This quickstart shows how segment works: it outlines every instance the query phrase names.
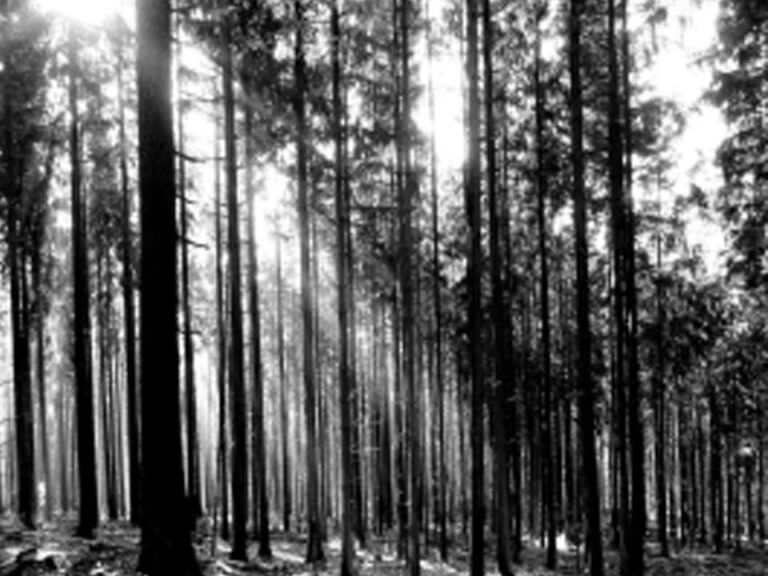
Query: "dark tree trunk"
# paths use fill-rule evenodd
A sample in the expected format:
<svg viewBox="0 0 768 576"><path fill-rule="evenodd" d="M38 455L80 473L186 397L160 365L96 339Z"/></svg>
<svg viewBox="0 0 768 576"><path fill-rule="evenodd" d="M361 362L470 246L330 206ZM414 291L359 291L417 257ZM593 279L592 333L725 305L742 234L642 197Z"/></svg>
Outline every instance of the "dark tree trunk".
<svg viewBox="0 0 768 576"><path fill-rule="evenodd" d="M657 320L656 358L657 362L654 384L654 391L656 426L656 436L655 441L657 518L658 534L662 557L669 557L669 548L667 522L667 489L666 450L667 446L666 429L665 382L665 317L664 294L661 275L662 256L660 231L657 236L657 260L656 264L657 270L656 292Z"/></svg>
<svg viewBox="0 0 768 576"><path fill-rule="evenodd" d="M347 230L349 215L344 189L345 160L344 155L342 118L341 77L340 46L341 38L338 0L334 0L331 6L331 51L333 86L333 131L335 150L334 176L337 254L336 253L338 298L337 306L339 330L339 379L341 423L341 509L342 523L341 576L349 576L353 574L354 545L352 539L353 507L352 482L353 478L351 437L352 433L351 408L350 403L354 401L350 396L351 383L349 350L350 328L348 318L348 311L351 304L347 287L349 271L347 267Z"/></svg>
<svg viewBox="0 0 768 576"><path fill-rule="evenodd" d="M248 286L251 329L251 375L253 395L252 418L253 464L253 482L254 527L259 543L259 556L263 558L271 557L269 525L269 505L267 492L266 443L264 409L264 383L262 362L260 300L258 281L258 254L254 228L256 224L255 203L255 189L253 185L252 164L254 154L252 148L253 110L248 102L245 109L246 158L246 187L248 218Z"/></svg>
<svg viewBox="0 0 768 576"><path fill-rule="evenodd" d="M631 531L631 515L629 499L631 481L627 464L629 449L627 439L628 404L627 395L629 375L627 365L627 334L626 301L628 289L626 283L626 225L623 180L623 148L620 112L619 75L615 25L615 0L608 0L608 36L607 40L609 64L609 100L608 113L609 135L609 164L612 246L614 282L613 291L613 320L615 328L615 375L616 405L615 412L616 456L618 463L619 494L618 498L620 571L626 575L632 570Z"/></svg>
<svg viewBox="0 0 768 576"><path fill-rule="evenodd" d="M484 447L484 379L483 375L481 277L482 273L480 151L479 141L480 117L478 59L478 23L479 11L478 0L467 0L467 52L469 149L466 197L469 228L469 256L467 274L469 282L469 308L468 312L469 330L471 393L471 430L470 434L472 463L471 470L471 503L472 515L470 545L470 576L481 576L484 572L484 522L485 518L483 453Z"/></svg>
<svg viewBox="0 0 768 576"><path fill-rule="evenodd" d="M646 522L645 454L638 346L638 310L636 280L635 247L635 221L633 201L633 129L631 99L630 66L631 67L628 25L627 0L621 0L622 39L621 48L624 64L622 72L623 104L624 167L624 218L626 225L626 235L624 239L626 299L628 326L627 333L628 386L628 421L630 448L632 492L630 534L630 559L631 573L638 576L644 573L644 549Z"/></svg>
<svg viewBox="0 0 768 576"><path fill-rule="evenodd" d="M711 456L710 471L710 505L712 536L715 553L721 553L723 546L723 509L722 458L721 422L720 407L715 383L710 381L708 394L710 417L710 452Z"/></svg>
<svg viewBox="0 0 768 576"><path fill-rule="evenodd" d="M306 117L305 91L306 77L304 49L304 21L302 0L294 0L294 8L296 20L296 30L294 60L294 99L293 103L297 126L298 211L300 234L301 307L303 323L303 332L305 407L307 450L307 507L309 532L306 559L310 563L321 561L324 556L321 542L318 489L318 470L316 450L317 442L316 417L316 392L314 350L314 333L309 241L310 237L310 219L308 201L308 156L309 138Z"/></svg>
<svg viewBox="0 0 768 576"><path fill-rule="evenodd" d="M289 427L288 382L285 371L284 328L282 267L282 253L281 249L282 239L278 231L276 242L277 253L276 257L277 307L277 336L280 390L280 415L281 437L282 465L283 527L285 532L289 532L292 509L291 476L290 478L291 466L289 448Z"/></svg>
<svg viewBox="0 0 768 576"><path fill-rule="evenodd" d="M490 0L483 0L482 24L483 46L486 172L489 213L489 233L492 285L492 305L494 320L494 377L491 391L494 462L494 478L495 524L497 545L496 558L499 571L502 576L512 575L510 563L509 499L509 476L505 411L505 391L509 368L506 317L503 294L502 273L503 266L500 241L499 206L496 167L496 132L494 104L496 95L494 91L493 62L494 36Z"/></svg>
<svg viewBox="0 0 768 576"><path fill-rule="evenodd" d="M24 250L21 240L20 220L21 188L20 181L12 171L10 176L14 181L15 192L9 203L8 222L9 261L11 289L11 312L13 355L13 371L16 449L17 506L20 520L24 526L30 529L35 527L37 506L35 485L34 422L29 342L29 333L26 288L26 268Z"/></svg>
<svg viewBox="0 0 768 576"><path fill-rule="evenodd" d="M544 470L543 497L546 514L546 535L547 548L546 567L553 571L557 563L556 538L555 481L555 437L553 427L552 386L549 289L549 265L547 247L547 178L544 151L544 130L545 96L542 78L541 41L540 25L543 14L536 14L536 58L535 67L537 167L537 214L539 238L540 278L541 341L543 365L544 424L543 428Z"/></svg>
<svg viewBox="0 0 768 576"><path fill-rule="evenodd" d="M15 140L11 119L14 113L11 81L3 86L3 112L5 117L2 155L5 162L5 192L7 196L7 226L8 260L10 272L10 291L13 368L13 385L15 420L17 498L16 502L20 519L26 528L34 528L36 509L34 456L34 423L31 374L30 369L28 317L24 310L23 278L25 274L24 251L21 241L21 204L23 183L20 167L16 161ZM8 75L13 71L11 57L3 58L4 69ZM8 6L4 3L2 16L7 16Z"/></svg>
<svg viewBox="0 0 768 576"><path fill-rule="evenodd" d="M47 385L45 370L45 319L47 311L42 276L43 245L42 247L43 232L33 232L36 237L31 260L32 287L35 299L34 318L35 322L36 354L36 367L38 391L40 430L40 443L43 480L45 491L45 519L49 521L52 517L53 495L53 485L51 479L50 444L49 431L47 419L48 403ZM44 210L43 206L38 206L36 210Z"/></svg>
<svg viewBox="0 0 768 576"><path fill-rule="evenodd" d="M398 530L398 539L397 550L399 558L406 558L408 545L408 493L406 453L405 424L403 396L402 330L401 303L403 294L394 286L392 299L393 305L393 354L395 377L395 465ZM392 202L396 204L403 189L404 161L402 142L402 134L405 123L401 103L402 96L401 79L401 72L398 65L401 48L401 33L398 21L401 0L392 0L392 30L393 38L390 59L394 96L393 129L395 140L395 163L391 189ZM402 264L399 258L395 258L395 275L399 278L401 274L400 268ZM393 218L392 245L396 245L395 235L399 222Z"/></svg>
<svg viewBox="0 0 768 576"><path fill-rule="evenodd" d="M227 541L230 537L229 520L229 508L227 464L228 460L227 413L227 385L226 381L228 340L225 319L225 307L224 294L225 290L222 260L223 252L221 200L220 133L218 116L215 121L214 155L215 173L215 205L216 269L216 298L217 320L218 350L218 372L217 376L219 399L218 459L219 475L219 496L221 500L221 538Z"/></svg>
<svg viewBox="0 0 768 576"><path fill-rule="evenodd" d="M414 237L412 219L413 204L417 183L412 168L411 102L410 85L410 34L411 0L401 0L399 17L400 39L401 86L402 110L400 140L403 168L403 184L400 188L398 197L400 289L402 298L403 366L403 383L407 390L407 424L408 446L410 450L410 502L409 519L410 539L409 572L411 576L420 576L421 461L420 412L416 373L415 305L414 268Z"/></svg>
<svg viewBox="0 0 768 576"><path fill-rule="evenodd" d="M587 201L585 187L583 143L583 107L581 77L581 15L583 8L583 0L571 0L570 7L569 32L570 43L569 50L572 146L574 220L576 255L576 279L577 329L579 348L578 360L580 429L581 433L582 471L584 486L587 521L587 545L590 551L590 576L603 576L604 572L600 511L600 502L594 427L594 383L592 377L588 258L587 225Z"/></svg>
<svg viewBox="0 0 768 576"><path fill-rule="evenodd" d="M442 337L443 321L440 250L439 208L438 195L438 161L436 149L436 129L435 98L432 65L434 60L433 51L434 39L430 28L427 44L429 73L428 100L431 130L430 137L430 174L432 245L432 290L434 311L435 333L434 351L435 359L434 375L435 389L437 396L437 448L438 452L437 463L437 494L436 519L438 526L438 542L441 560L447 561L448 557L446 490L446 457L445 412L444 401L445 393Z"/></svg>
<svg viewBox="0 0 768 576"><path fill-rule="evenodd" d="M246 560L246 540L248 468L247 457L246 416L241 288L240 241L237 178L237 153L236 149L233 62L230 29L231 23L227 20L224 24L225 35L223 77L223 86L225 125L225 152L228 232L230 328L231 332L229 377L231 405L232 465L233 541L231 559Z"/></svg>
<svg viewBox="0 0 768 576"><path fill-rule="evenodd" d="M80 519L77 531L81 537L92 538L98 522L95 444L95 429L93 411L93 389L91 373L88 268L85 215L85 203L82 197L80 154L80 136L78 103L79 93L76 75L79 66L77 38L73 27L70 31L68 51L70 68L69 81L70 135L72 218L75 336L74 351L77 416L77 445L80 497Z"/></svg>
<svg viewBox="0 0 768 576"><path fill-rule="evenodd" d="M174 158L170 87L171 71L171 37L170 6L167 0L152 3L144 2L137 5L138 70L139 179L141 192L142 257L141 262L141 364L153 368L142 371L143 463L143 498L141 547L138 570L150 576L183 575L198 576L200 572L191 544L186 517L181 437L177 327L177 295Z"/></svg>

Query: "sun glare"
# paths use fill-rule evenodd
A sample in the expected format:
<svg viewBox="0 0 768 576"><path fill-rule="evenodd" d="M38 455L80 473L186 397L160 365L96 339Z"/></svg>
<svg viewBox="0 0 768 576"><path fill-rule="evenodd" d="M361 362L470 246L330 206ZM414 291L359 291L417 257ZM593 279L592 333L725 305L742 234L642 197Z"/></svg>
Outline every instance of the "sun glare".
<svg viewBox="0 0 768 576"><path fill-rule="evenodd" d="M46 12L59 14L68 19L88 25L97 25L102 23L111 15L120 12L122 2L119 0L37 0L38 5L42 11Z"/></svg>

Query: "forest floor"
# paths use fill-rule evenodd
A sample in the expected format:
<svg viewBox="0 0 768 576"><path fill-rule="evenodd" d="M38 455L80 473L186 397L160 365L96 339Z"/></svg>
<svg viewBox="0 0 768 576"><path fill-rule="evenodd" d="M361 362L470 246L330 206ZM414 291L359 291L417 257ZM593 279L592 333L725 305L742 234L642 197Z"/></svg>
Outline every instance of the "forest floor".
<svg viewBox="0 0 768 576"><path fill-rule="evenodd" d="M44 526L36 531L23 531L11 521L0 521L0 576L62 575L81 576L119 576L136 574L140 535L138 530L122 522L102 526L95 540L86 540L74 536L74 524L66 522ZM304 561L306 542L301 535L277 533L271 539L273 557L268 560L258 559L256 544L249 551L251 562L245 563L228 560L228 546L219 539L214 552L210 537L200 536L195 541L196 551L204 576L243 576L257 574L273 574L277 576L315 576L339 573L339 540L334 538L324 546L327 560L321 564L309 567ZM768 576L768 549L749 548L716 556L705 550L680 552L668 560L649 553L646 563L648 576ZM399 576L407 573L405 563L396 559L393 542L383 539L370 541L368 548L357 552L357 571L360 576ZM575 551L559 552L559 569L553 572L544 569L544 552L540 549L529 545L524 551L521 565L512 567L516 576L534 576L550 574L585 574L583 558L577 567ZM456 543L451 550L451 560L446 563L441 562L435 550L431 547L422 561L423 576L457 576L468 573L468 552L466 544ZM608 553L605 574L612 576L618 573L615 555ZM493 556L490 548L487 561L488 574L495 574Z"/></svg>

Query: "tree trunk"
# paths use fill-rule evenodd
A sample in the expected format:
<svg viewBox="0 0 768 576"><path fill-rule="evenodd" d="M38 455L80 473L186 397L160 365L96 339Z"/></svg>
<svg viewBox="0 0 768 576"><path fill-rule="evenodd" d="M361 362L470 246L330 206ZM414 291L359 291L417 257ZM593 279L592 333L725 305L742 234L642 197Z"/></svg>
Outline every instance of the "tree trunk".
<svg viewBox="0 0 768 576"><path fill-rule="evenodd" d="M341 505L342 525L341 576L351 576L353 572L354 545L352 539L353 510L354 506L352 490L352 450L351 441L352 429L350 402L355 401L350 396L350 370L349 347L350 329L348 321L348 310L351 303L347 286L349 272L347 268L347 229L349 214L344 191L344 175L345 165L342 122L341 76L340 49L341 38L338 0L333 0L331 7L331 51L333 86L333 130L335 150L335 162L334 171L337 256L337 277L338 299L337 307L339 331L339 368L341 427L341 460L342 500Z"/></svg>
<svg viewBox="0 0 768 576"><path fill-rule="evenodd" d="M248 468L247 462L246 411L245 398L241 288L240 241L237 181L237 154L235 138L235 115L233 61L230 30L231 23L227 20L224 24L225 36L223 78L225 125L225 147L228 235L230 319L231 338L229 379L231 404L232 469L233 539L231 559L246 560L246 540Z"/></svg>
<svg viewBox="0 0 768 576"><path fill-rule="evenodd" d="M436 518L438 525L438 543L441 560L445 562L448 558L448 548L446 506L446 457L445 412L444 401L445 393L442 337L443 323L440 248L438 185L438 161L436 149L436 129L435 96L432 67L434 58L433 53L434 38L430 27L427 42L427 54L429 71L428 98L431 131L429 144L430 150L430 169L432 248L432 287L435 329L434 353L435 357L434 380L437 397L437 446L438 452L437 463L437 495ZM430 6L428 1L428 12Z"/></svg>
<svg viewBox="0 0 768 576"><path fill-rule="evenodd" d="M289 399L288 382L285 371L284 328L283 305L282 254L281 248L282 240L279 230L276 236L276 251L277 315L277 330L278 356L280 391L280 415L281 437L282 465L283 527L285 532L289 532L292 509L290 465L289 440Z"/></svg>
<svg viewBox="0 0 768 576"><path fill-rule="evenodd" d="M192 332L192 313L190 301L189 258L189 242L186 175L184 116L183 76L181 66L181 41L176 42L176 78L179 102L176 113L177 123L178 186L180 203L179 213L181 254L181 286L183 329L184 384L186 419L186 455L188 516L191 530L195 530L197 520L201 514L199 458L199 444L197 428L197 410L195 372L194 344ZM179 35L181 18L177 15L176 30Z"/></svg>
<svg viewBox="0 0 768 576"><path fill-rule="evenodd" d="M468 117L469 127L467 187L466 191L467 213L469 225L469 256L467 274L469 285L469 308L468 313L470 358L471 396L471 498L472 516L470 546L470 576L481 576L484 572L484 524L485 514L484 491L484 378L483 374L481 278L482 270L481 225L481 189L479 131L480 125L480 114L478 66L478 0L467 0L467 35Z"/></svg>
<svg viewBox="0 0 768 576"><path fill-rule="evenodd" d="M503 266L500 241L499 206L496 172L496 131L494 104L495 99L493 71L493 50L494 46L493 27L490 0L483 0L483 11L482 15L485 127L486 176L488 193L490 253L492 277L492 305L494 320L494 376L491 393L492 403L492 424L493 428L495 524L497 540L497 550L496 559L499 571L504 576L510 576L512 572L510 566L509 495L508 489L509 481L505 400L505 390L509 372L506 310L504 304L502 278Z"/></svg>
<svg viewBox="0 0 768 576"><path fill-rule="evenodd" d="M143 499L141 547L138 571L151 576L174 574L198 576L200 572L191 544L186 520L181 435L177 327L177 291L175 213L174 154L170 87L171 73L171 29L169 1L165 0L152 3L142 2L137 7L138 71L139 180L141 187L142 271L141 312L141 363L153 370L142 370L143 464Z"/></svg>
<svg viewBox="0 0 768 576"><path fill-rule="evenodd" d="M296 30L294 60L294 99L293 103L297 126L298 211L300 236L301 306L303 322L303 336L306 433L307 443L306 455L307 459L307 507L309 530L306 561L310 563L321 561L324 556L320 536L320 526L318 488L318 471L316 451L317 442L315 390L314 333L309 241L310 236L307 182L308 174L308 134L305 105L306 76L304 50L304 21L302 0L294 0L294 9L297 23Z"/></svg>
<svg viewBox="0 0 768 576"><path fill-rule="evenodd" d="M411 102L410 85L410 30L411 0L401 0L399 17L400 43L402 118L400 133L403 168L403 182L398 199L399 239L400 289L402 297L403 383L407 390L407 424L408 446L410 450L410 516L409 521L410 537L409 572L411 576L419 576L420 572L421 462L421 451L419 394L417 393L415 324L414 249L412 217L413 203L417 185L412 168Z"/></svg>
<svg viewBox="0 0 768 576"><path fill-rule="evenodd" d="M79 65L77 39L74 27L70 31L68 51L70 67L69 80L70 137L72 212L72 223L75 335L74 352L77 413L77 446L80 494L80 519L77 531L79 536L91 538L98 523L98 505L95 448L95 429L93 411L93 394L90 356L90 338L88 268L85 222L85 203L82 198L80 155L80 136L78 103L79 93L76 75Z"/></svg>
<svg viewBox="0 0 768 576"><path fill-rule="evenodd" d="M555 478L554 468L556 459L554 450L555 440L553 429L551 349L549 299L549 266L547 248L547 211L546 207L547 185L547 176L544 161L544 128L545 96L542 81L541 40L540 21L544 14L536 14L536 51L535 74L536 105L537 179L537 213L539 240L541 309L541 320L542 340L544 413L543 440L544 456L543 461L545 478L543 483L544 493L543 497L546 514L547 554L546 563L547 569L554 570L557 563L556 541Z"/></svg>
<svg viewBox="0 0 768 576"><path fill-rule="evenodd" d="M228 341L225 320L225 309L224 294L225 290L222 260L223 252L223 242L221 225L222 219L221 210L222 202L221 198L220 157L220 132L218 115L214 118L215 128L214 146L215 182L215 211L216 265L216 298L217 320L218 350L218 371L217 376L219 400L219 422L218 439L219 495L221 502L221 539L229 540L229 506L227 465L228 443L227 438L227 386L226 381Z"/></svg>
<svg viewBox="0 0 768 576"><path fill-rule="evenodd" d="M53 485L51 479L50 444L49 431L47 419L48 403L47 385L45 370L45 328L46 306L44 290L42 283L42 232L35 234L37 239L32 249L31 265L32 287L35 299L35 307L34 311L36 347L37 377L40 427L40 442L43 483L45 491L45 505L44 512L46 520L51 520L52 516L53 494ZM38 210L44 209L38 206Z"/></svg>
<svg viewBox="0 0 768 576"><path fill-rule="evenodd" d="M122 288L124 315L127 409L128 425L130 519L133 524L139 524L141 515L139 412L136 367L136 346L135 311L133 289L133 252L131 228L131 193L129 187L125 108L125 88L123 78L124 63L122 37L118 50L117 80L118 84L118 98L119 162L122 204L122 255L123 277Z"/></svg>
<svg viewBox="0 0 768 576"><path fill-rule="evenodd" d="M251 375L253 395L252 418L253 464L253 482L254 527L259 543L259 556L263 558L271 557L269 521L269 505L267 491L267 461L264 409L264 383L262 361L261 334L261 321L258 279L258 254L254 228L256 224L255 203L255 189L253 185L252 164L254 154L252 148L253 112L248 98L245 112L246 164L246 186L248 221L248 284L251 331Z"/></svg>
<svg viewBox="0 0 768 576"><path fill-rule="evenodd" d="M635 221L633 201L633 124L631 103L630 56L627 4L627 0L621 0L622 38L621 47L624 64L622 76L623 94L624 178L624 218L626 226L626 234L624 239L626 299L628 326L627 334L628 380L628 421L630 448L632 492L630 534L630 559L631 573L638 576L644 574L644 548L646 524L645 452L644 431L638 347L638 310L636 280L635 247Z"/></svg>
<svg viewBox="0 0 768 576"><path fill-rule="evenodd" d="M579 407L582 457L582 470L585 493L585 504L587 519L587 545L590 551L590 576L603 576L604 572L600 512L600 498L598 484L597 460L595 452L594 413L594 384L592 379L588 257L587 226L587 202L584 177L583 131L583 108L581 78L581 15L583 8L583 0L571 0L570 7L569 32L570 43L569 50L572 146L574 219L576 254L576 272L577 328L579 348L578 364L579 390Z"/></svg>
<svg viewBox="0 0 768 576"><path fill-rule="evenodd" d="M665 414L666 413L665 396L665 335L664 294L661 275L662 257L660 232L657 232L656 251L657 260L656 265L657 269L656 292L657 316L656 358L657 362L654 384L656 436L655 440L657 517L658 535L662 557L669 557L667 518L666 450L667 446Z"/></svg>

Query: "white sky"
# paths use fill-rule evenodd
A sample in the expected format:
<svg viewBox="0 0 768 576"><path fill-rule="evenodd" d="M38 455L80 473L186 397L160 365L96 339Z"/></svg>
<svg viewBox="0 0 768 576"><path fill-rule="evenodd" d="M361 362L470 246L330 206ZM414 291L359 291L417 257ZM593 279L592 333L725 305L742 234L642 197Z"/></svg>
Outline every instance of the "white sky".
<svg viewBox="0 0 768 576"><path fill-rule="evenodd" d="M719 8L718 2L704 2L699 6L690 0L667 1L669 13L666 22L658 28L659 53L652 64L639 79L642 83L650 85L654 94L677 102L686 117L686 129L673 144L673 156L675 163L671 170L672 194L665 195L664 207L669 210L676 197L686 195L694 183L711 197L722 184L721 174L714 164L718 147L727 134L727 127L721 114L716 108L704 102L702 97L711 84L712 71L709 64L701 63L700 58L717 40L716 22ZM721 253L725 247L725 237L718 223L702 220L697 213L687 224L690 245L700 245L709 274L717 272L722 263ZM632 24L636 29L644 24L636 22Z"/></svg>

